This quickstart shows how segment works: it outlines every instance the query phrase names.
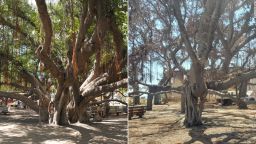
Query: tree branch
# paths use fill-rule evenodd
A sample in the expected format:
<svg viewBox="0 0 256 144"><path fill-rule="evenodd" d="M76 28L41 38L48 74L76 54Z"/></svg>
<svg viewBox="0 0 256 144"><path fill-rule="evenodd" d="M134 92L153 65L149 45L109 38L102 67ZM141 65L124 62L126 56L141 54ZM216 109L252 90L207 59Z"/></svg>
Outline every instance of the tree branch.
<svg viewBox="0 0 256 144"><path fill-rule="evenodd" d="M242 72L226 80L222 81L217 81L207 82L207 85L208 89L219 90L224 90L229 88L234 85L241 83L241 81L244 81L249 80L253 78L256 78L256 71L254 70L247 72Z"/></svg>
<svg viewBox="0 0 256 144"><path fill-rule="evenodd" d="M114 101L121 103L127 106L128 104L125 102L121 100L117 99L107 99L105 100L99 101L90 103L90 105L102 104L102 103Z"/></svg>
<svg viewBox="0 0 256 144"><path fill-rule="evenodd" d="M52 37L53 32L52 29L52 25L50 17L47 10L47 6L45 0L35 0L36 2L36 3L38 10L39 14L43 27L45 35L44 36L44 47L43 51L45 51L45 53L49 54L50 52Z"/></svg>
<svg viewBox="0 0 256 144"><path fill-rule="evenodd" d="M189 39L186 28L185 29L184 23L184 19L183 21L180 8L180 4L179 1L175 0L171 2L173 2L174 15L178 23L178 24L180 31L181 36L184 41L186 48L187 51L192 60L192 61L197 62L198 60L197 56L196 56L195 52L194 52L190 42Z"/></svg>
<svg viewBox="0 0 256 144"><path fill-rule="evenodd" d="M33 101L27 97L27 93L10 92L6 92L0 91L0 97L10 98L19 100L23 102L30 107L30 108L38 113L39 112L39 108L37 104Z"/></svg>
<svg viewBox="0 0 256 144"><path fill-rule="evenodd" d="M32 45L37 45L37 44L32 37L29 37L31 36L19 27L14 26L13 24L4 19L5 18L0 15L0 25L2 25L6 26L10 28L14 31L16 31L25 37L28 38Z"/></svg>

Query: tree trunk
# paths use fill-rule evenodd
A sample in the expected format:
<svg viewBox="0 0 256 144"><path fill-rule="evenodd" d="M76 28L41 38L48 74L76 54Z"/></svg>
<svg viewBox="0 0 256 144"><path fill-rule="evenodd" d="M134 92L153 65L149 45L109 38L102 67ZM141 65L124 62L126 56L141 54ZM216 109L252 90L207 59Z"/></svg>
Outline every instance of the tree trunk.
<svg viewBox="0 0 256 144"><path fill-rule="evenodd" d="M45 107L46 106L41 106L40 109L40 113L39 114L42 122L46 122L47 124L49 117L49 115L47 106Z"/></svg>
<svg viewBox="0 0 256 144"><path fill-rule="evenodd" d="M140 96L134 96L133 101L134 106L135 105L139 105L140 103Z"/></svg>
<svg viewBox="0 0 256 144"><path fill-rule="evenodd" d="M181 96L181 113L185 113L185 93L182 93Z"/></svg>
<svg viewBox="0 0 256 144"><path fill-rule="evenodd" d="M185 117L184 124L186 127L190 127L195 126L202 125L202 120L201 118L202 112L204 108L204 103L206 100L207 93L207 89L206 85L204 81L204 66L199 62L193 62L190 70L189 75L187 80L184 80L184 89L185 107Z"/></svg>
<svg viewBox="0 0 256 144"><path fill-rule="evenodd" d="M190 127L195 126L202 125L202 121L201 117L202 109L201 111L198 102L198 97L197 97L193 95L192 96L192 92L190 87L187 83L187 85L185 85L184 92L185 108L185 117L184 124L186 127Z"/></svg>
<svg viewBox="0 0 256 144"><path fill-rule="evenodd" d="M78 120L78 116L79 118L78 113L78 108L72 107L68 105L67 109L68 115L68 119L70 123L76 123Z"/></svg>
<svg viewBox="0 0 256 144"><path fill-rule="evenodd" d="M68 119L70 123L75 123L79 121L79 122L83 123L87 123L89 122L89 118L90 118L87 112L87 104L81 103L79 104L81 105L75 105L74 101L72 99L68 105L67 109L68 113Z"/></svg>
<svg viewBox="0 0 256 144"><path fill-rule="evenodd" d="M241 98L246 96L247 94L247 86L248 82L246 81L242 81L239 88L239 95L236 96L238 96L237 101L238 110L239 109L247 109L248 108L246 103L242 100L241 99Z"/></svg>
<svg viewBox="0 0 256 144"><path fill-rule="evenodd" d="M160 95L155 95L154 98L154 104L157 105L161 104L160 98L161 100L161 95L159 94Z"/></svg>
<svg viewBox="0 0 256 144"><path fill-rule="evenodd" d="M83 105L79 107L79 114L78 112L79 119L78 119L80 123L89 123L90 122L89 119L90 118L88 113L87 112L87 105Z"/></svg>
<svg viewBox="0 0 256 144"><path fill-rule="evenodd" d="M55 101L54 107L55 105L55 110L53 118L53 124L58 125L67 125L68 123L68 121L66 111L67 113L66 108L68 101L68 88L65 88L59 100Z"/></svg>
<svg viewBox="0 0 256 144"><path fill-rule="evenodd" d="M227 74L229 71L229 67L232 57L230 54L227 54L223 63L222 69L225 74Z"/></svg>
<svg viewBox="0 0 256 144"><path fill-rule="evenodd" d="M150 111L152 110L152 105L153 95L151 94L149 94L147 100L147 110Z"/></svg>

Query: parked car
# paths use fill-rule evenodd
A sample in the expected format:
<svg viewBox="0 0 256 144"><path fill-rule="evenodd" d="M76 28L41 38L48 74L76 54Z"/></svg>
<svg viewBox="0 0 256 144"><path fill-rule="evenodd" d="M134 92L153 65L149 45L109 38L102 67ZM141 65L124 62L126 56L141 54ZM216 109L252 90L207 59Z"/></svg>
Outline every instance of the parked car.
<svg viewBox="0 0 256 144"><path fill-rule="evenodd" d="M0 105L0 113L6 114L9 113L8 108L7 106Z"/></svg>

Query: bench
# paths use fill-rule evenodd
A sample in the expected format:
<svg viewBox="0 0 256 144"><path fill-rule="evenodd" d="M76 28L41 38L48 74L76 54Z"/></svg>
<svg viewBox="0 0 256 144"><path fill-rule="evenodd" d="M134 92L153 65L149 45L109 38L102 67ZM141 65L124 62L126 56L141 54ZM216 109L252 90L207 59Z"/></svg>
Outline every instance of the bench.
<svg viewBox="0 0 256 144"><path fill-rule="evenodd" d="M138 118L142 118L142 117L146 111L145 106L141 106L139 105L137 106L129 106L129 110L128 114L129 116L129 120L131 120L133 116L137 115L138 116L140 117Z"/></svg>

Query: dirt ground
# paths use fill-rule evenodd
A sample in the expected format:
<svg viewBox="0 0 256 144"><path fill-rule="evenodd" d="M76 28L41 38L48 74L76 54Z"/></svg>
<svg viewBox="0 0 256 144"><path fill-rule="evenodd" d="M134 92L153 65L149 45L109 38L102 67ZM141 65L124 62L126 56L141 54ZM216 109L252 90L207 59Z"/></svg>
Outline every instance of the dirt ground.
<svg viewBox="0 0 256 144"><path fill-rule="evenodd" d="M114 116L105 119L101 122L94 122L89 125L80 123L73 124L67 127L61 126L54 126L46 124L40 126L38 120L38 115L31 111L20 110L16 110L12 109L11 114L7 115L0 114L0 143L3 144L52 144L77 144L75 143L82 144L90 143L92 144L105 143L122 144L127 143L127 120L126 115L118 116L120 117Z"/></svg>
<svg viewBox="0 0 256 144"><path fill-rule="evenodd" d="M240 110L236 109L236 106L220 107L222 106L208 106L203 113L203 119L204 125L199 127L185 128L182 123L184 117L179 111L180 107L179 103L168 103L168 105L153 105L153 111L147 111L142 119L135 117L128 122L129 132L128 131L129 139L129 144L138 144L136 143L145 144L182 144L180 143L189 144L193 143L196 144L223 144L232 143L236 144L240 143L249 144L256 144L256 110L255 106L250 105L248 110Z"/></svg>

